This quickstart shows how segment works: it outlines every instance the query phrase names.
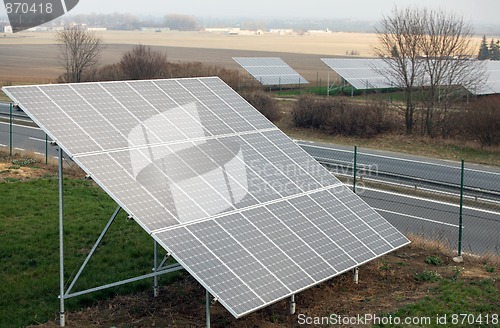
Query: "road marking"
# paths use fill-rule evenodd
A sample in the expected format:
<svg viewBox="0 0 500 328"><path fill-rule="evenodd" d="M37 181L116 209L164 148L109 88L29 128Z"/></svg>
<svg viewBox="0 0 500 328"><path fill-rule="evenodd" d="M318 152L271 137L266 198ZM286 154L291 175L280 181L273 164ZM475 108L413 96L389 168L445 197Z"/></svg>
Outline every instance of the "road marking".
<svg viewBox="0 0 500 328"><path fill-rule="evenodd" d="M460 207L460 205L458 204L435 200L425 198L416 196L412 196L405 194L396 193L394 192L377 189L367 187L363 187L359 186L356 188L361 189L368 190L378 193L376 192L383 193L393 195L424 201L444 205L456 207ZM492 211L484 209L471 207L469 206L463 206L464 209L467 209L475 211L482 212L490 214L499 215L499 212Z"/></svg>
<svg viewBox="0 0 500 328"><path fill-rule="evenodd" d="M384 158L389 159L400 161L404 161L408 162L426 164L430 165L446 167L455 169L459 170L462 168L459 166L455 166L435 163L409 159L387 156L388 155L369 154L371 153L358 152L358 155L364 155L368 156ZM349 153L353 154L353 150L346 150L317 145L310 141L299 140L297 143L300 145L301 143L305 146L329 150L332 151L337 151ZM500 172L480 170L466 167L465 170L489 174L500 175ZM456 165L459 165L458 161Z"/></svg>
<svg viewBox="0 0 500 328"><path fill-rule="evenodd" d="M45 143L47 141L44 139L37 138L31 137L28 138L31 140L43 142Z"/></svg>
<svg viewBox="0 0 500 328"><path fill-rule="evenodd" d="M18 148L16 147L13 149L21 151L25 151L26 150L22 148Z"/></svg>
<svg viewBox="0 0 500 328"><path fill-rule="evenodd" d="M439 221L428 219L411 215L405 214L387 210L382 209L378 208L373 208L374 210L389 213L404 216L419 220L420 220L432 223L444 225L452 227L459 228L459 226L457 225L447 223Z"/></svg>
<svg viewBox="0 0 500 328"><path fill-rule="evenodd" d="M34 127L23 125L17 124L13 124L13 126L24 128L31 129L39 131L40 131L42 130L38 127ZM1 122L0 123L0 124L9 125L10 125L9 123Z"/></svg>
<svg viewBox="0 0 500 328"><path fill-rule="evenodd" d="M0 143L0 147L7 147L7 145L1 144Z"/></svg>

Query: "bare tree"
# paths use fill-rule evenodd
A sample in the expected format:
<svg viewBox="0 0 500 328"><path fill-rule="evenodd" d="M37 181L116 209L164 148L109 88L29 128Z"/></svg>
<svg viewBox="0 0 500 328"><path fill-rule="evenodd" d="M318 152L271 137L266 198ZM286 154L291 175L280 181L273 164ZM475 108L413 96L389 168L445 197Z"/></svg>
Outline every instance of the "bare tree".
<svg viewBox="0 0 500 328"><path fill-rule="evenodd" d="M476 50L472 41L474 34L472 26L464 21L462 17L442 11L431 11L421 10L424 19L425 37L420 45L424 70L426 77L426 93L422 96L425 112L425 132L431 136L435 135L434 127L440 116L444 127L446 123L447 112L454 103L466 94L466 89L471 89L483 80L485 73L482 65L470 59L475 57Z"/></svg>
<svg viewBox="0 0 500 328"><path fill-rule="evenodd" d="M65 67L64 82L81 82L85 80L85 75L97 67L104 47L101 37L92 32L82 30L77 27L71 27L56 33L56 40L60 53L59 62Z"/></svg>
<svg viewBox="0 0 500 328"><path fill-rule="evenodd" d="M168 77L168 69L167 56L161 52L153 50L150 46L139 45L125 53L119 63L122 72L125 78L135 80L146 79L163 78Z"/></svg>
<svg viewBox="0 0 500 328"><path fill-rule="evenodd" d="M422 29L422 23L423 18L419 12L415 12L411 8L399 9L395 7L392 12L391 16L384 17L381 22L381 27L376 29L378 35L379 45L375 48L376 54L385 61L390 69L382 72L390 82L403 89L405 94L406 104L404 109L405 117L406 132L410 135L413 131L414 123L415 103L414 96L416 87L420 85L422 80L422 64L419 58L420 54L419 46L424 37L424 33Z"/></svg>
<svg viewBox="0 0 500 328"><path fill-rule="evenodd" d="M479 64L471 60L474 56L474 49L471 45L473 33L471 26L461 18L443 11L433 11L425 9L413 8L399 9L395 7L390 16L384 17L381 23L381 27L377 29L379 44L374 50L391 68L383 73L387 78L405 91L406 101L405 112L406 132L412 134L415 120L414 116L416 108L415 93L423 90L420 98L424 99L425 115L425 131L432 136L435 119L434 115L438 104L446 109L461 94L461 90L480 83L480 79L484 72Z"/></svg>

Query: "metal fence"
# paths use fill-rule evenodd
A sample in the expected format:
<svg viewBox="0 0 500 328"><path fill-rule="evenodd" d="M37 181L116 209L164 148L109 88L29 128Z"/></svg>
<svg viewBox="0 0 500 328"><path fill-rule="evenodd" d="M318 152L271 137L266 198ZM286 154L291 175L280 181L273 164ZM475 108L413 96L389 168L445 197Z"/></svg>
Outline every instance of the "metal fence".
<svg viewBox="0 0 500 328"><path fill-rule="evenodd" d="M496 262L500 256L500 170L476 167L460 162L452 162L419 158L398 154L397 158L389 154L359 150L355 147L351 149L336 149L298 141L300 146L346 184L350 185L361 198L370 205L402 232L411 237L452 250L456 255L491 256Z"/></svg>
<svg viewBox="0 0 500 328"><path fill-rule="evenodd" d="M399 154L395 155L352 148L336 148L298 141L300 146L346 184L352 187L359 196L401 231L406 234L453 250L455 254L491 255L495 259L500 258L500 169L477 167L470 165L462 166L460 162L448 162ZM50 141L40 129L23 125L9 124L10 120L4 121L0 136L0 143L12 152L25 151L37 154L46 160L57 156L53 147L47 147Z"/></svg>

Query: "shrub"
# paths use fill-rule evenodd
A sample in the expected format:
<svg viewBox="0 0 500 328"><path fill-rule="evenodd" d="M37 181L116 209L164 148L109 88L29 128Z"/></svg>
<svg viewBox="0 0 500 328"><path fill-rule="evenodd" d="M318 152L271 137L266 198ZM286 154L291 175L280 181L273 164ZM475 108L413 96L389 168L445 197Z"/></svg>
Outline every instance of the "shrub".
<svg viewBox="0 0 500 328"><path fill-rule="evenodd" d="M354 102L346 97L319 98L309 95L301 97L297 102L293 110L293 119L295 126L305 128L317 128L331 134L335 134L353 136L369 137L395 129L395 125L390 113L388 104L380 101L373 101L366 103L362 103Z"/></svg>
<svg viewBox="0 0 500 328"><path fill-rule="evenodd" d="M165 78L167 77L167 56L161 52L153 49L149 46L139 45L124 54L118 65L120 66L122 73L125 79L138 80L146 79Z"/></svg>
<svg viewBox="0 0 500 328"><path fill-rule="evenodd" d="M500 98L491 96L480 99L479 101L470 104L463 114L461 122L463 130L468 132L481 143L482 146L491 146L500 144Z"/></svg>
<svg viewBox="0 0 500 328"><path fill-rule="evenodd" d="M437 266L441 266L443 263L443 262L440 257L436 256L427 256L424 261L425 263Z"/></svg>
<svg viewBox="0 0 500 328"><path fill-rule="evenodd" d="M240 92L241 96L246 99L249 103L261 112L265 117L271 121L276 121L280 119L281 115L280 110L278 106L277 101L268 94L260 90L258 91L248 91Z"/></svg>
<svg viewBox="0 0 500 328"><path fill-rule="evenodd" d="M418 281L427 282L433 282L441 280L441 276L438 272L425 270L423 272L417 273L414 274L414 278Z"/></svg>

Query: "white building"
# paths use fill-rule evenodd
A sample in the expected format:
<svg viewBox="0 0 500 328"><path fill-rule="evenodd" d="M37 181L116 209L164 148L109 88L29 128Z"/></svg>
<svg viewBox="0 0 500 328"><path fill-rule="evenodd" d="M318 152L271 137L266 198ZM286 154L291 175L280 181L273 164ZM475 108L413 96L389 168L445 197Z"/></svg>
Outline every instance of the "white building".
<svg viewBox="0 0 500 328"><path fill-rule="evenodd" d="M4 33L13 33L12 26L8 25L6 26L4 26Z"/></svg>

